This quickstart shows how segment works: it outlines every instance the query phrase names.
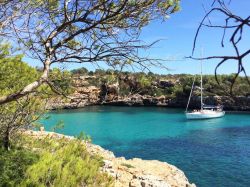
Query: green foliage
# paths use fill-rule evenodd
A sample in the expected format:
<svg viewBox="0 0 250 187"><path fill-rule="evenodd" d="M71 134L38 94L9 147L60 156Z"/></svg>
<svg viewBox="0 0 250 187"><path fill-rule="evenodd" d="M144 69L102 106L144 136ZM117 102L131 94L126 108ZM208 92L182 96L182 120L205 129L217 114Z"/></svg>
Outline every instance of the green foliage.
<svg viewBox="0 0 250 187"><path fill-rule="evenodd" d="M51 130L54 132L57 130L63 129L64 127L64 122L63 121L59 121L55 126L53 126Z"/></svg>
<svg viewBox="0 0 250 187"><path fill-rule="evenodd" d="M23 179L25 175L26 169L31 165L38 161L39 156L37 154L24 149L15 149L8 151L5 150L0 147L0 186L7 186L5 187L12 186L18 186L18 184L20 184Z"/></svg>
<svg viewBox="0 0 250 187"><path fill-rule="evenodd" d="M6 43L2 43L0 46L0 59L6 58L6 57L10 55L10 48L11 48L10 44Z"/></svg>
<svg viewBox="0 0 250 187"><path fill-rule="evenodd" d="M93 76L94 74L94 72L93 71L89 71L88 75Z"/></svg>
<svg viewBox="0 0 250 187"><path fill-rule="evenodd" d="M18 131L21 129L25 128L25 129L33 127L33 123L38 120L41 115L43 114L44 110L44 102L39 99L40 98L26 96L18 101L14 101L0 106L0 140L3 144L1 145L5 147L5 149L9 149L11 144L15 141L18 141L17 136L18 138Z"/></svg>
<svg viewBox="0 0 250 187"><path fill-rule="evenodd" d="M87 152L85 145L82 141L77 139L73 140L69 140L64 138L58 139L47 137L40 139L35 139L25 135L22 135L19 143L10 151L6 151L0 148L0 186L50 186L60 187L65 186L73 187L78 186L113 186L113 179L106 174L100 172L100 168L103 164L102 158L97 155L92 155Z"/></svg>
<svg viewBox="0 0 250 187"><path fill-rule="evenodd" d="M79 140L83 140L89 142L91 142L92 141L90 136L84 133L85 132L80 132L80 133L76 138Z"/></svg>
<svg viewBox="0 0 250 187"><path fill-rule="evenodd" d="M46 148L42 150L40 159L36 163L29 167L26 173L25 180L22 181L21 186L59 186L57 187L64 186L74 187L77 186L112 186L113 182L112 178L103 173L100 173L99 169L103 163L101 158L97 156L93 156L88 153L85 146L81 141L77 140L73 140L69 141L64 139L56 140L46 139L36 144L37 145L43 144L42 146L46 145ZM33 146L37 147L33 144Z"/></svg>
<svg viewBox="0 0 250 187"><path fill-rule="evenodd" d="M108 84L113 84L117 82L118 78L117 74L116 74L113 72L107 72L107 74L104 78L103 76L102 82L106 82Z"/></svg>
<svg viewBox="0 0 250 187"><path fill-rule="evenodd" d="M126 96L130 94L134 94L138 93L142 95L160 96L162 95L166 96L170 98L177 97L188 97L189 95L194 78L194 75L184 74L168 75L164 75L154 74L150 72L148 74L141 72L142 73L123 72L119 72L112 70L103 70L97 69L96 72L93 72L94 78L88 80L89 85L93 85L99 87L104 82L108 84L108 85L116 83L119 81L119 96ZM220 86L216 81L214 75L203 75L203 80L204 96L213 96L215 95L226 96L230 95L230 89L234 79L235 73L230 75L218 75L218 79L220 83ZM247 81L244 77L238 77L233 87L233 92L235 96L250 96L250 87ZM195 87L194 94L199 95L201 90L198 88L200 85L200 75L196 75L195 83ZM165 85L161 85L161 81L170 83Z"/></svg>
<svg viewBox="0 0 250 187"><path fill-rule="evenodd" d="M88 74L88 70L86 68L82 67L82 68L72 70L71 72L73 75L76 74L83 75L87 75Z"/></svg>
<svg viewBox="0 0 250 187"><path fill-rule="evenodd" d="M13 101L7 104L0 105L0 139L6 149L8 149L10 144L11 138L13 139L15 134L18 129L31 127L32 122L36 121L41 113L43 113L44 109L44 103L41 99L41 96L34 97L34 94L28 95L22 98L17 101ZM29 66L21 60L22 56L20 55L10 57L10 46L7 44L2 44L0 47L0 95L10 94L18 91L28 84L36 80L39 75L35 68Z"/></svg>
<svg viewBox="0 0 250 187"><path fill-rule="evenodd" d="M3 95L13 93L20 90L22 88L28 84L36 80L39 74L38 73L35 69L31 67L22 61L22 57L21 55L17 55L12 57L7 56L10 52L10 46L7 44L2 44L4 45L0 45L0 95Z"/></svg>
<svg viewBox="0 0 250 187"><path fill-rule="evenodd" d="M174 87L173 95L176 97L182 97L183 95L183 87L181 86L178 86Z"/></svg>
<svg viewBox="0 0 250 187"><path fill-rule="evenodd" d="M95 72L95 74L99 75L102 76L100 75L105 75L106 73L106 71L102 69L96 69Z"/></svg>
<svg viewBox="0 0 250 187"><path fill-rule="evenodd" d="M72 86L71 88L72 82L71 73L68 71L61 71L61 70L57 68L53 68L55 69L52 69L49 76L50 82L51 82L53 86L52 86L56 93L57 92L62 93L66 95L68 95L73 92Z"/></svg>
<svg viewBox="0 0 250 187"><path fill-rule="evenodd" d="M145 87L149 87L151 84L152 80L150 80L150 76L146 76L145 74L139 74L138 79L137 77L139 84L139 86L143 88Z"/></svg>
<svg viewBox="0 0 250 187"><path fill-rule="evenodd" d="M121 164L121 165L126 167L129 168L133 168L135 167L130 164L124 163Z"/></svg>

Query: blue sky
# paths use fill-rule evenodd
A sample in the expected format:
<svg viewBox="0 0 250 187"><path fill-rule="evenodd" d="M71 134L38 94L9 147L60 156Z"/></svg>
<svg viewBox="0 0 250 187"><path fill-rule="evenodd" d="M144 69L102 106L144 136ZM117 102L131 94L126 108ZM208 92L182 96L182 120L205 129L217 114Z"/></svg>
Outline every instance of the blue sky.
<svg viewBox="0 0 250 187"><path fill-rule="evenodd" d="M183 58L186 56L190 56L192 52L192 46L196 30L205 13L203 6L208 10L211 4L212 0L183 0L181 3L181 11L170 16L170 18L166 22L158 21L151 22L148 26L144 28L141 35L141 39L149 43L159 39L164 39L146 53L153 57L167 59L173 59L165 64L169 69L169 71L154 67L150 69L154 72L164 74L170 74L187 73L194 74L199 73L200 62ZM204 56L215 55L221 55L223 54L232 55L233 51L228 42L225 47L221 49L220 40L222 36L222 30L212 29L203 29L201 33L195 54L196 57L200 57L201 49L202 47ZM232 11L241 16L245 17L249 14L250 0L232 0L230 7ZM236 64L232 62L228 62L219 69L219 74L229 74L237 71L237 68ZM216 65L219 61L212 60L203 62L203 72L206 74L213 74ZM244 34L245 38L241 43L241 51L245 49L249 46L250 38L250 32L245 30ZM95 68L89 64L84 64L82 65L62 65L62 68L71 69L79 67L86 67L92 70ZM209 18L214 23L220 23L224 19L218 15L214 15ZM248 57L245 67L249 75L250 73L250 60ZM31 62L30 60L26 59L26 61Z"/></svg>
<svg viewBox="0 0 250 187"><path fill-rule="evenodd" d="M192 53L192 46L196 30L205 13L202 4L206 7L207 11L211 4L211 0L183 0L181 4L182 11L170 16L172 17L168 21L163 23L159 22L154 22L147 27L142 34L142 38L147 41L152 41L158 38L167 38L158 44L150 53L153 56L166 58L181 59L186 56L190 56ZM228 44L223 48L221 48L220 41L222 34L222 30L214 29L203 29L201 33L195 54L196 57L200 57L201 49L202 47L204 56L225 54L232 55L232 49ZM172 70L168 71L164 71L163 73L199 73L200 64L196 61L186 59L183 61L172 61L165 64ZM245 16L249 15L250 0L233 0L231 5L232 11L240 15ZM211 60L203 62L203 71L207 74L213 74L218 61ZM219 73L224 74L235 72L237 69L236 63L231 62L224 65L219 69ZM244 35L247 35L241 43L241 47L243 50L249 47L250 37L250 33L245 31ZM211 23L221 23L222 17L218 15L210 16ZM245 65L246 68L250 74L250 59L249 63ZM153 69L161 74L162 70L161 70Z"/></svg>

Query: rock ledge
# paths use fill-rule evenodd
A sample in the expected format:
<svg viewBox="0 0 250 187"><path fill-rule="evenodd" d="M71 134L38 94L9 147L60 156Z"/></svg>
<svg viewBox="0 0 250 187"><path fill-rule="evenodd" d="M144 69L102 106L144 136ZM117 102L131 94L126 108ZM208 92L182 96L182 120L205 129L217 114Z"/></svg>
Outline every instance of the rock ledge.
<svg viewBox="0 0 250 187"><path fill-rule="evenodd" d="M195 184L190 184L184 173L176 167L165 162L161 162L156 160L144 160L137 158L130 159L128 160L123 157L115 157L111 151L106 150L99 146L89 143L85 142L88 151L92 154L97 154L103 157L104 161L104 165L101 169L102 171L107 173L115 178L115 187L195 187ZM27 131L24 133L35 138L40 138L48 136L52 138L63 138L72 139L75 137L60 134L52 132L40 131Z"/></svg>

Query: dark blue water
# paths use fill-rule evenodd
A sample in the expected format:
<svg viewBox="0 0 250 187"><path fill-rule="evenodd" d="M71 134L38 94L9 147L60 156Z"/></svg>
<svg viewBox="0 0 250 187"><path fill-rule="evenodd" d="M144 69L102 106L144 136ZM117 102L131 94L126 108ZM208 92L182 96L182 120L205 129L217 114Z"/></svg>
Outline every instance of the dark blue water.
<svg viewBox="0 0 250 187"><path fill-rule="evenodd" d="M201 187L246 187L250 186L250 114L228 113L222 118L207 120L190 121L186 120L184 114L181 110L151 107L146 108L138 107L87 107L83 109L75 110L70 110L51 113L51 119L44 121L47 131L60 120L64 121L65 127L57 132L69 135L77 135L82 131L91 136L94 143L101 145L101 146L114 152L116 156L123 156L127 158L138 157L144 159L155 159L167 162L176 166L185 172L190 181Z"/></svg>

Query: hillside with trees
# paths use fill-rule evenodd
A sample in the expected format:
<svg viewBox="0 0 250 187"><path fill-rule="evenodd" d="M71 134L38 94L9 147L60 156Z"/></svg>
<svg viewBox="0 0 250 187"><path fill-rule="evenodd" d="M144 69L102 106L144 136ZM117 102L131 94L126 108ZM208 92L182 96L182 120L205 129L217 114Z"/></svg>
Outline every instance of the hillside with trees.
<svg viewBox="0 0 250 187"><path fill-rule="evenodd" d="M191 102L191 108L199 108L200 86L200 75L180 74L175 74L161 75L150 72L122 72L111 70L96 69L95 71L89 71L85 68L71 70L71 84L72 94L65 98L65 103L60 99L60 105L55 100L56 105L51 108L75 108L82 107L86 105L97 105L95 104L114 105L143 106L161 106L185 108L191 89L194 80L194 87ZM249 110L249 99L250 89L247 80L243 77L239 77L234 84L234 80L235 74L231 74L229 75L217 75L217 79L216 81L215 75L203 75L203 89L205 101L208 104L216 104L225 105L226 110ZM220 85L217 81L218 80L222 83ZM232 89L233 82L234 85Z"/></svg>
<svg viewBox="0 0 250 187"><path fill-rule="evenodd" d="M100 87L104 84L111 85L119 84L119 95L123 96L131 94L136 94L156 96L166 95L167 96L180 97L178 96L188 97L191 89L192 84L195 77L195 83L197 90L200 83L200 75L180 74L171 74L163 75L155 74L151 72L140 72L136 73L128 72L121 72L109 69L107 70L97 69L94 73L93 71L89 71L85 68L79 68L71 71L72 77L83 76L93 76L93 80L89 83L94 86ZM231 74L229 75L218 75L218 79L221 84L217 82L214 75L203 75L203 82L204 86L205 96L231 96L248 96L250 93L250 88L247 81L244 77L239 77L236 83L233 87L233 91L231 95L230 90L232 84L234 80L235 74Z"/></svg>

